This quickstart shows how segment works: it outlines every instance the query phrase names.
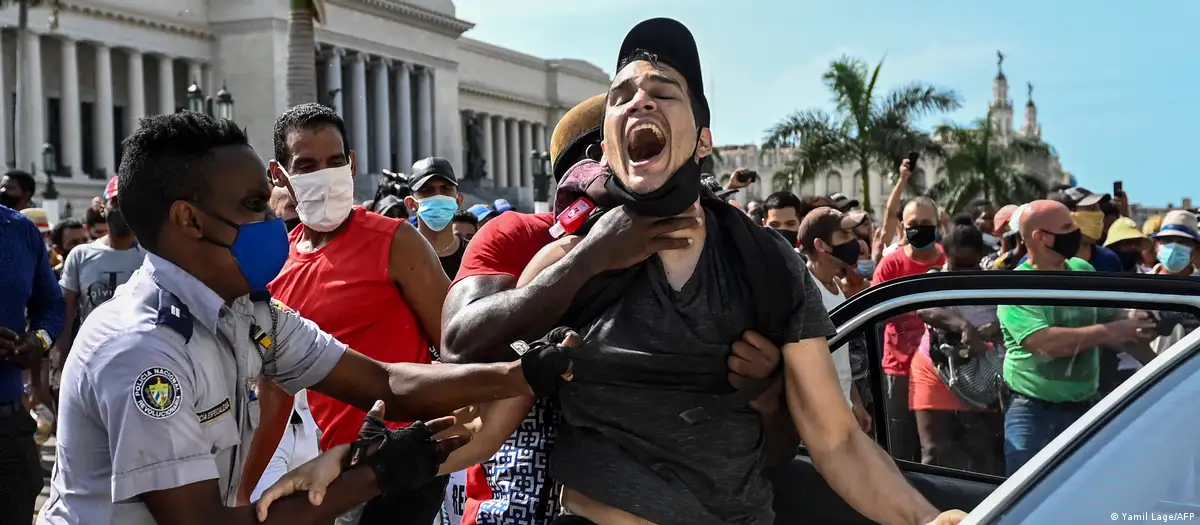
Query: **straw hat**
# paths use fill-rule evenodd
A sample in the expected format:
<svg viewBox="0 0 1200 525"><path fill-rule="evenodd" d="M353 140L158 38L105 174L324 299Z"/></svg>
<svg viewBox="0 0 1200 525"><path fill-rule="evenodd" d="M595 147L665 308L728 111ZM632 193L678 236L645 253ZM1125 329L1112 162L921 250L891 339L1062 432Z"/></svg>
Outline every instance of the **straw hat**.
<svg viewBox="0 0 1200 525"><path fill-rule="evenodd" d="M45 233L51 231L51 226L48 220L48 215L45 209L37 208L27 208L21 211L25 216L37 226L40 232Z"/></svg>

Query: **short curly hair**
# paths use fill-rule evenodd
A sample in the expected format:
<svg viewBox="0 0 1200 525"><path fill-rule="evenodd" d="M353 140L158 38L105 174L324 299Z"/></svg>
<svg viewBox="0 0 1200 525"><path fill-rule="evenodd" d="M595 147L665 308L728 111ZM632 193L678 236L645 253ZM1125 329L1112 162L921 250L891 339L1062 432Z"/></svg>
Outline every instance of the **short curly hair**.
<svg viewBox="0 0 1200 525"><path fill-rule="evenodd" d="M36 192L36 180L30 173L22 170L12 169L4 173L2 177L13 179L27 196L33 196Z"/></svg>
<svg viewBox="0 0 1200 525"><path fill-rule="evenodd" d="M118 174L118 193L121 197L121 212L141 245L151 252L157 252L159 234L173 204L179 200L198 202L203 200L210 189L207 179L207 161L214 149L230 146L249 146L247 134L232 121L189 111L183 111L171 114L142 118L137 129L123 141L123 155Z"/></svg>

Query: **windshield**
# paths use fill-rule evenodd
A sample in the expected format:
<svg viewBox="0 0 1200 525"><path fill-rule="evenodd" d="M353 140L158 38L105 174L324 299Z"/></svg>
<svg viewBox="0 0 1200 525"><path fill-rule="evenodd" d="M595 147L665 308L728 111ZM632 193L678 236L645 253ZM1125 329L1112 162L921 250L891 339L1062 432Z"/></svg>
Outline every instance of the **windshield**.
<svg viewBox="0 0 1200 525"><path fill-rule="evenodd" d="M1194 520L1200 509L1200 405L1200 358L1192 356L1137 399L1027 493L1014 508L1003 517L1001 523L1024 524L1047 523L1094 523L1114 521L1131 521Z"/></svg>

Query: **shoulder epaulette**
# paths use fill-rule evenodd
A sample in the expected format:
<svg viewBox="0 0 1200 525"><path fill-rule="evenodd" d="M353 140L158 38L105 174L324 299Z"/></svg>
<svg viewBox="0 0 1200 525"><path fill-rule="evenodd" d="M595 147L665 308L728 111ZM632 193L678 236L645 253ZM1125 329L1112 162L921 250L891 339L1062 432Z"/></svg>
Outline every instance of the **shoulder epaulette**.
<svg viewBox="0 0 1200 525"><path fill-rule="evenodd" d="M179 333L185 339L185 343L190 341L194 326L190 312L186 305L171 293L160 289L156 321L155 325L164 325Z"/></svg>

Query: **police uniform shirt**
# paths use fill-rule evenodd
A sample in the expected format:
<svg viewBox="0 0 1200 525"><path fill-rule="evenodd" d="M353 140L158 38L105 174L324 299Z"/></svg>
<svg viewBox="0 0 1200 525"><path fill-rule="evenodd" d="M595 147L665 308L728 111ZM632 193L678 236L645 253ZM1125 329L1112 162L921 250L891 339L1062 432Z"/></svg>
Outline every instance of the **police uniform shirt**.
<svg viewBox="0 0 1200 525"><path fill-rule="evenodd" d="M252 387L260 373L293 394L324 379L342 357L346 347L309 321L274 303L241 297L228 306L216 293L177 266L150 253L140 269L85 321L63 368L56 466L51 480L51 495L38 519L38 525L136 525L156 523L138 495L217 478L224 504L233 505L243 463L259 417L259 408Z"/></svg>

